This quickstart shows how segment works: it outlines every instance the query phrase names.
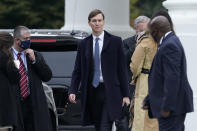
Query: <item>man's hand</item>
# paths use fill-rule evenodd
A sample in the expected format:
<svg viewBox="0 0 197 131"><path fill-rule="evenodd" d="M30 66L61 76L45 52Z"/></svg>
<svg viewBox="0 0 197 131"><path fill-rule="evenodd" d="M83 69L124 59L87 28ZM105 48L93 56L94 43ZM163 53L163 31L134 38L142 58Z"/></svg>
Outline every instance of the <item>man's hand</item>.
<svg viewBox="0 0 197 131"><path fill-rule="evenodd" d="M144 100L142 104L142 109L146 110L150 107L148 105Z"/></svg>
<svg viewBox="0 0 197 131"><path fill-rule="evenodd" d="M170 111L161 110L161 114L163 118L164 117L165 118L170 116Z"/></svg>
<svg viewBox="0 0 197 131"><path fill-rule="evenodd" d="M123 97L123 99L122 108L126 103L126 106L130 105L130 101L129 97Z"/></svg>
<svg viewBox="0 0 197 131"><path fill-rule="evenodd" d="M69 101L72 103L76 103L76 99L75 101L76 98L76 95L74 94L70 94L69 97Z"/></svg>
<svg viewBox="0 0 197 131"><path fill-rule="evenodd" d="M28 54L29 59L33 62L35 61L35 55L33 50L31 49L27 49L23 52L26 54Z"/></svg>

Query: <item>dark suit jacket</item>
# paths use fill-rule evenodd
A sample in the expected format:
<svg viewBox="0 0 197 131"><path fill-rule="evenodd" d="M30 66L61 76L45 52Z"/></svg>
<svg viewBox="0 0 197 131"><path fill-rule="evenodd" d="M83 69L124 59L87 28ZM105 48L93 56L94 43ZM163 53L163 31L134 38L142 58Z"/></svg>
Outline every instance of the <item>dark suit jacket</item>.
<svg viewBox="0 0 197 131"><path fill-rule="evenodd" d="M131 58L135 49L136 45L136 35L133 36L128 38L124 40L123 39L124 49L124 53L126 57L127 70L128 76L128 82L130 83L132 79L132 73L130 69Z"/></svg>
<svg viewBox="0 0 197 131"><path fill-rule="evenodd" d="M49 114L49 112L46 100L46 96L45 96L42 84L42 81L46 82L50 80L52 76L52 74L51 70L47 64L46 64L44 59L42 55L39 53L34 51L36 59L36 63L34 64L33 65L28 56L26 56L27 60L28 73L29 85L30 91L30 95L32 102L32 108L33 114L31 114L34 118L34 126L36 131L52 131L51 124L51 120ZM24 130L20 127L23 125L21 125L14 131L22 131ZM19 123L22 124L23 122Z"/></svg>
<svg viewBox="0 0 197 131"><path fill-rule="evenodd" d="M171 115L179 115L185 113L194 111L193 110L193 93L188 81L186 69L186 59L185 55L184 50L180 41L177 36L172 33L171 33L165 37L167 38L164 38L162 43L159 48L154 59L149 77L149 98L150 106L152 113L153 117L157 118L161 117L161 110L166 110L171 112Z"/></svg>
<svg viewBox="0 0 197 131"><path fill-rule="evenodd" d="M104 36L104 43L103 48L101 54L101 64L103 79L104 79L105 91L103 94L105 95L107 104L107 108L109 112L110 119L113 120L120 118L121 112L122 98L124 97L128 97L129 95L127 80L126 69L125 57L124 57L122 41L120 37L114 36L105 31ZM72 79L71 86L69 89L69 94L73 93L76 94L78 90L80 85L81 96L82 112L82 124L85 125L90 123L92 122L88 120L88 114L86 106L87 102L87 90L91 87L93 70L92 68L92 64L93 58L92 52L93 38L91 34L90 36L81 41L78 45L78 50L76 58L75 67L72 75ZM95 104L97 103L93 103L91 104Z"/></svg>

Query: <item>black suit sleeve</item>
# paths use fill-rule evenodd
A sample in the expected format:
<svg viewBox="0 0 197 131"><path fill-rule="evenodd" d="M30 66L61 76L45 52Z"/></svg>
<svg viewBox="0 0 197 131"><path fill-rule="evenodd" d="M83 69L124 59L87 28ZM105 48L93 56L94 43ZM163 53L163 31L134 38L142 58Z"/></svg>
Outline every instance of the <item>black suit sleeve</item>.
<svg viewBox="0 0 197 131"><path fill-rule="evenodd" d="M123 97L129 97L129 90L127 82L128 84L128 76L126 72L127 66L126 68L126 63L124 54L123 50L123 46L121 38L119 40L120 45L119 43L118 52L118 58L119 56L118 61L119 59L118 66L118 73L121 89L121 90Z"/></svg>
<svg viewBox="0 0 197 131"><path fill-rule="evenodd" d="M163 48L164 52L162 55L163 56L162 63L164 81L163 88L164 93L163 97L162 108L164 110L170 111L174 111L176 107L177 97L180 86L181 70L181 51L178 47L173 44L169 44Z"/></svg>
<svg viewBox="0 0 197 131"><path fill-rule="evenodd" d="M50 80L52 76L52 72L50 68L46 63L42 55L38 52L33 52L35 53L36 61L33 65L32 63L32 65L38 75L41 79L42 81L46 82Z"/></svg>
<svg viewBox="0 0 197 131"><path fill-rule="evenodd" d="M7 63L6 70L7 75L10 82L14 84L20 83L19 82L21 77L19 71L15 66L14 63Z"/></svg>
<svg viewBox="0 0 197 131"><path fill-rule="evenodd" d="M136 42L135 37L136 36L131 36L133 37L128 38L124 40L123 41L123 45L125 46L123 46L125 57L126 55L126 59L127 65L130 65L132 55L135 49Z"/></svg>
<svg viewBox="0 0 197 131"><path fill-rule="evenodd" d="M78 89L78 87L81 81L81 50L82 46L80 45L82 45L82 41L78 43L77 55L75 61L75 65L72 75L71 85L69 89L68 94L76 94Z"/></svg>
<svg viewBox="0 0 197 131"><path fill-rule="evenodd" d="M144 98L143 102L149 104L149 95L148 95Z"/></svg>

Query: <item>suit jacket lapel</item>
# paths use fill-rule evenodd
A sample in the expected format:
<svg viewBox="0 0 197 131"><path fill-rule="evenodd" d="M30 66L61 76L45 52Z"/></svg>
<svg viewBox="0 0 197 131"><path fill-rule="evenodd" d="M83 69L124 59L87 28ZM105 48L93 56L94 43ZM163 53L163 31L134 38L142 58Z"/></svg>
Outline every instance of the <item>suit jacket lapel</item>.
<svg viewBox="0 0 197 131"><path fill-rule="evenodd" d="M90 38L87 40L86 45L86 52L85 53L87 60L91 60L93 56L93 38L91 35Z"/></svg>
<svg viewBox="0 0 197 131"><path fill-rule="evenodd" d="M32 78L31 74L32 76L31 71L31 66L30 68L31 64L31 61L27 55L26 55L27 69L28 69L27 73L28 77L28 86L30 89L31 91L32 89L31 90L32 86L31 88L32 83Z"/></svg>
<svg viewBox="0 0 197 131"><path fill-rule="evenodd" d="M26 54L25 58L26 56L27 68L27 72L29 78L29 73L31 70L30 66L31 62L28 56Z"/></svg>
<svg viewBox="0 0 197 131"><path fill-rule="evenodd" d="M84 44L85 48L85 57L87 65L87 69L88 71L87 74L89 71L90 75L90 80L92 78L92 74L91 74L93 71L92 72L93 68L93 39L92 35L88 37L90 38L87 39L87 42L86 40Z"/></svg>
<svg viewBox="0 0 197 131"><path fill-rule="evenodd" d="M89 80L92 81L93 75L93 68L94 70L93 65L93 39L92 35L86 40L84 45L86 46L85 49L86 50L85 53L86 56L85 57L87 65L87 74L89 74Z"/></svg>
<svg viewBox="0 0 197 131"><path fill-rule="evenodd" d="M162 46L168 38L169 38L174 35L172 31L170 34L169 34L165 37L164 37L162 42L160 46Z"/></svg>
<svg viewBox="0 0 197 131"><path fill-rule="evenodd" d="M107 48L109 44L109 42L110 34L108 32L104 31L104 39L102 51L101 53L103 53Z"/></svg>
<svg viewBox="0 0 197 131"><path fill-rule="evenodd" d="M87 40L86 45L87 43L86 47L87 49L86 50L86 54L85 52L86 58L88 63L86 63L92 65L92 63L91 63L93 59L93 37L91 34ZM105 31L104 35L104 39L103 46L101 54L102 57L103 51L104 53L107 48L109 44L109 40L111 35L107 32L105 30L104 33Z"/></svg>

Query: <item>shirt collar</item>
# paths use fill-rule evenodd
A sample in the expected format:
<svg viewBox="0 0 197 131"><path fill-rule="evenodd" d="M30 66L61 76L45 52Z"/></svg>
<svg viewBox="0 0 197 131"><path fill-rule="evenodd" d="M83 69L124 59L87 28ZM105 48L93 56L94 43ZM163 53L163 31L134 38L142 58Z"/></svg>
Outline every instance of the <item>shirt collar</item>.
<svg viewBox="0 0 197 131"><path fill-rule="evenodd" d="M99 38L99 40L103 41L104 37L104 31L100 34L102 35L97 36L93 35L93 40L96 40L94 39Z"/></svg>
<svg viewBox="0 0 197 131"><path fill-rule="evenodd" d="M17 56L18 52L19 53L16 49L12 47L12 49L15 55ZM20 55L24 55L24 51L20 52L22 54Z"/></svg>
<svg viewBox="0 0 197 131"><path fill-rule="evenodd" d="M164 37L163 35L162 38L160 40L159 44L161 45L163 41L163 39L169 35L172 31L168 31L170 32L165 33Z"/></svg>

